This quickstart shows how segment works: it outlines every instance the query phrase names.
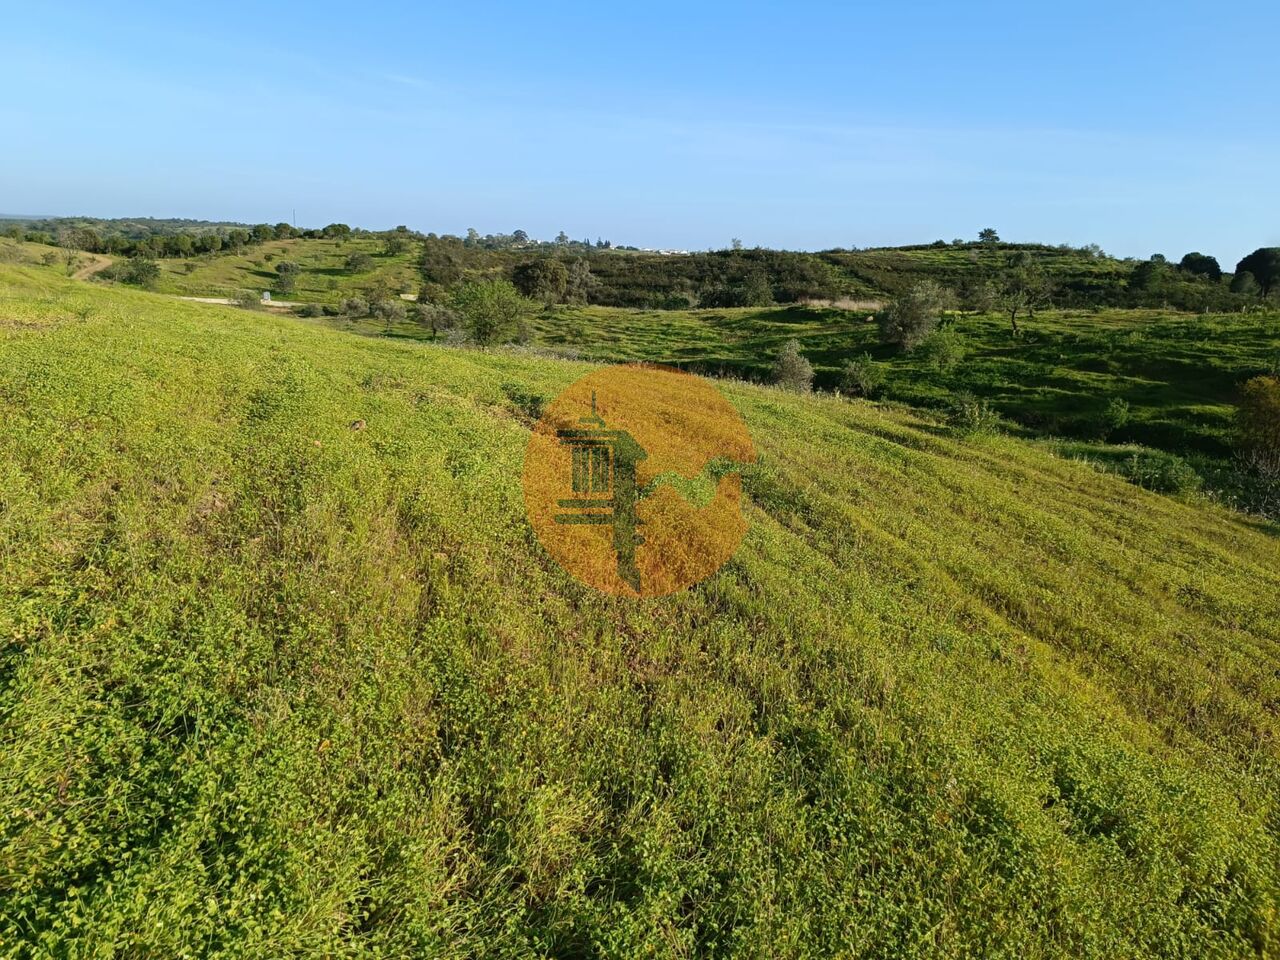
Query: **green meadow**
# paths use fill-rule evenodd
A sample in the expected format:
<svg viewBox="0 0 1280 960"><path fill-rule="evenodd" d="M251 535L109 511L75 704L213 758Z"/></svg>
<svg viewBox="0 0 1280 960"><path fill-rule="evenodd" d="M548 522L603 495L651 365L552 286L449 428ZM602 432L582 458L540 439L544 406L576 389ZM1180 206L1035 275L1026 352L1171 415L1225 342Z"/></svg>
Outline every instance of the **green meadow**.
<svg viewBox="0 0 1280 960"><path fill-rule="evenodd" d="M536 322L543 348L576 342L585 359L555 359L530 350L465 350L67 279L51 268L0 263L0 955L14 956L865 957L1251 957L1280 955L1280 543L1275 525L1212 504L1151 493L1022 435L961 435L929 410L723 381L718 386L747 421L759 457L743 474L748 532L738 554L709 581L666 600L603 597L569 578L542 550L524 517L519 475L532 411L603 359L654 359L747 375L793 334L828 377L845 353L872 349L873 325L819 310L640 313L559 309ZM972 347L969 377L1005 411L1090 411L1100 388L1126 391L1141 429L1217 443L1231 386L1275 344L1275 318L1102 315L1037 316L1022 347L998 346L998 317L956 320ZM888 398L925 401L948 384L889 359ZM165 263L162 290L211 296L222 257L186 276Z"/></svg>
<svg viewBox="0 0 1280 960"><path fill-rule="evenodd" d="M384 251L384 241L370 237L354 237L343 240L312 239L274 240L255 245L240 253L224 253L181 259L157 260L162 272L152 288L160 292L197 297L231 297L239 290L275 290L279 279L276 267L282 260L296 263L300 268L293 292L276 294L275 299L302 302L336 303L344 296L360 296L372 282L385 283L394 293L415 291L417 286L416 244L410 243L405 251L391 256ZM369 269L358 272L346 270L346 260L353 254L367 254L373 259Z"/></svg>
<svg viewBox="0 0 1280 960"><path fill-rule="evenodd" d="M531 324L532 344L551 352L599 362L651 361L716 376L769 382L775 357L787 341L795 338L816 370L815 386L839 391L845 362L868 354L885 376L874 398L944 412L964 392L988 401L1015 434L1059 441L1061 448L1105 466L1156 452L1186 460L1212 488L1230 488L1236 408L1244 380L1280 368L1280 313L1192 314L1169 311L1121 309L1043 311L1021 321L1022 335L1012 338L1007 317L994 314L951 314L946 325L961 354L951 365L940 365L926 349L907 354L883 344L869 312L793 304L779 307L696 310L641 310L588 306L556 306L535 314ZM399 338L430 339L431 331L411 318L388 325L373 318L324 321L339 330ZM1108 406L1117 400L1128 406L1128 422L1110 429L1104 420Z"/></svg>

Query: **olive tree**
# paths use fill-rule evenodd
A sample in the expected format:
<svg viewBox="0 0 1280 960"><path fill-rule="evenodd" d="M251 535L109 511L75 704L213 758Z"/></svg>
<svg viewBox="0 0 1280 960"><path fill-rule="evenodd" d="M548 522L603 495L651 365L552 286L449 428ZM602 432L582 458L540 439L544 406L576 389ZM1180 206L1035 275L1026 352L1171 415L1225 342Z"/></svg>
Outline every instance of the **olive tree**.
<svg viewBox="0 0 1280 960"><path fill-rule="evenodd" d="M895 345L906 351L911 351L935 330L949 300L949 294L947 290L932 280L922 280L913 284L877 315L882 342Z"/></svg>
<svg viewBox="0 0 1280 960"><path fill-rule="evenodd" d="M451 305L471 339L482 346L509 339L521 333L524 318L530 313L531 304L509 281L501 279L471 281L461 284L453 294Z"/></svg>

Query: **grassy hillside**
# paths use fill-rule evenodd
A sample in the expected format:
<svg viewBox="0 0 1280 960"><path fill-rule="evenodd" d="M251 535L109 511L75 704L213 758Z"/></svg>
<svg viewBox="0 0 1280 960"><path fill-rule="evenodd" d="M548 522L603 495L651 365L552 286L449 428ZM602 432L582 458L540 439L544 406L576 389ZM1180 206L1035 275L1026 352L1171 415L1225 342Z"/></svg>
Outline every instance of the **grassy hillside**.
<svg viewBox="0 0 1280 960"><path fill-rule="evenodd" d="M1235 407L1243 381L1280 366L1280 313L1194 315L1152 310L1052 311L1023 322L1023 336L1011 338L1007 318L996 315L956 315L950 322L964 355L951 369L939 369L924 350L910 355L879 343L878 328L865 313L813 307L643 311L595 307L560 307L538 314L532 325L536 343L598 361L652 360L713 374L769 381L773 360L785 342L795 337L815 367L818 387L838 388L844 361L869 353L884 369L886 378L878 396L922 407L945 408L959 392L967 391L990 402L1008 421L1028 434L1099 441L1103 414L1111 400L1123 400L1131 409L1131 421L1107 436L1113 446L1144 445L1191 458L1203 472L1222 471L1232 452ZM427 338L429 331L409 320L390 327L370 319L334 321L338 329L411 338Z"/></svg>
<svg viewBox="0 0 1280 960"><path fill-rule="evenodd" d="M877 326L864 315L829 309L790 307L766 309L640 312L571 307L542 315L535 327L541 342L574 348L597 359L641 359L675 363L767 381L773 360L786 339L796 338L817 370L819 385L837 387L843 361L867 352L886 365L885 396L918 405L942 406L957 389L969 390L990 399L1009 418L1052 433L1087 436L1095 431L1098 416L1113 396L1127 400L1138 413L1126 436L1158 446L1223 454L1228 452L1232 408L1241 382L1280 363L1280 313L1193 315L1140 310L1054 311L1023 321L1024 336L1012 339L1007 318L996 315L958 315L950 322L964 349L964 359L948 372L933 368L926 351L909 355L879 343Z"/></svg>
<svg viewBox="0 0 1280 960"><path fill-rule="evenodd" d="M239 289L275 290L278 280L276 265L282 261L293 261L301 267L294 292L278 294L277 299L305 302L336 303L344 297L361 295L373 283L386 283L393 292L414 292L417 288L417 246L411 243L404 252L393 256L384 252L384 241L375 237L357 237L344 240L302 239L268 241L247 249L241 254L227 253L184 259L160 259L161 276L153 288L157 291L190 296L226 297ZM346 258L357 253L369 254L374 262L371 269L357 273L345 270Z"/></svg>
<svg viewBox="0 0 1280 960"><path fill-rule="evenodd" d="M801 398L739 383L722 387L750 426L760 458L743 479L751 528L737 556L705 585L663 601L608 599L576 584L548 559L524 522L519 481L531 397L553 397L587 365L352 336L296 320L75 283L38 268L0 265L0 899L0 952L14 955L815 956L1280 956L1280 541L1275 530L1221 510L1159 497L1008 436L963 440L926 416L835 398Z"/></svg>

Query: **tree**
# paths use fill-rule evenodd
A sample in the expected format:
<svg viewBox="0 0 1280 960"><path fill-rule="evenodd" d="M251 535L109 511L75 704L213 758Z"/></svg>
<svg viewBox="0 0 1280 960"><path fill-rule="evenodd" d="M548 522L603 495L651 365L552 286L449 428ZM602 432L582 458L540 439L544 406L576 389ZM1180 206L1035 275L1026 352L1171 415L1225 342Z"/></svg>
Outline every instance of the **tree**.
<svg viewBox="0 0 1280 960"><path fill-rule="evenodd" d="M424 281L429 284L436 284L442 287L450 287L463 277L463 262L461 256L442 241L428 241L424 252L420 270Z"/></svg>
<svg viewBox="0 0 1280 960"><path fill-rule="evenodd" d="M731 239L731 249L734 251L741 251L743 248L743 243L740 239L735 237Z"/></svg>
<svg viewBox="0 0 1280 960"><path fill-rule="evenodd" d="M512 240L515 245L523 246L529 243L529 236L525 230L518 229L512 232Z"/></svg>
<svg viewBox="0 0 1280 960"><path fill-rule="evenodd" d="M1053 291L1053 283L1046 272L1028 251L1024 251L1006 261L1003 267L998 289L998 301L1003 311L1009 315L1012 334L1016 337L1021 333L1016 318L1021 311L1034 317L1034 310L1050 301Z"/></svg>
<svg viewBox="0 0 1280 960"><path fill-rule="evenodd" d="M597 284L596 278L592 273L589 263L586 258L579 257L570 262L565 298L567 302L577 304L585 304L590 301L591 295Z"/></svg>
<svg viewBox="0 0 1280 960"><path fill-rule="evenodd" d="M484 346L510 338L519 333L524 318L532 306L510 282L501 279L472 281L462 284L452 296L452 306L470 337L479 345Z"/></svg>
<svg viewBox="0 0 1280 960"><path fill-rule="evenodd" d="M997 231L993 228L984 228L979 232L978 237L979 241L985 244L996 244L1000 243L1000 238Z"/></svg>
<svg viewBox="0 0 1280 960"><path fill-rule="evenodd" d="M413 312L413 319L420 325L429 329L432 340L436 339L440 330L452 328L456 323L456 317L450 309L442 305L426 302L421 302L414 305Z"/></svg>
<svg viewBox="0 0 1280 960"><path fill-rule="evenodd" d="M398 234L392 234L385 239L384 246L384 251L387 256L397 256L404 252L409 246L409 242L407 238Z"/></svg>
<svg viewBox="0 0 1280 960"><path fill-rule="evenodd" d="M1213 257L1197 252L1186 253L1179 263L1179 270L1197 276L1205 277L1216 283L1221 280L1222 272L1219 262Z"/></svg>
<svg viewBox="0 0 1280 960"><path fill-rule="evenodd" d="M115 278L125 283L138 286L149 287L158 277L160 272L157 264L152 260L140 257L132 257L116 268L114 274Z"/></svg>
<svg viewBox="0 0 1280 960"><path fill-rule="evenodd" d="M774 301L773 293L767 277L762 271L755 271L748 275L743 285L743 302L745 306L759 307L772 305Z"/></svg>
<svg viewBox="0 0 1280 960"><path fill-rule="evenodd" d="M259 242L270 240L275 238L275 228L265 223L256 225L252 229L252 233L253 239Z"/></svg>
<svg viewBox="0 0 1280 960"><path fill-rule="evenodd" d="M346 273L362 273L367 271L373 267L373 260L371 256L365 253L358 252L350 254L346 259L345 264Z"/></svg>
<svg viewBox="0 0 1280 960"><path fill-rule="evenodd" d="M887 375L884 367L873 360L869 353L864 353L859 357L846 360L843 366L840 382L841 389L849 393L869 398L875 394L883 384Z"/></svg>
<svg viewBox="0 0 1280 960"><path fill-rule="evenodd" d="M962 362L967 352L963 336L952 327L938 329L929 334L918 346L918 352L928 366L940 373L949 373Z"/></svg>
<svg viewBox="0 0 1280 960"><path fill-rule="evenodd" d="M555 239L555 243L558 245L566 245L570 242L570 238L564 230L560 231Z"/></svg>
<svg viewBox="0 0 1280 960"><path fill-rule="evenodd" d="M882 342L896 345L905 351L911 351L935 329L949 299L949 292L932 280L922 280L915 283L904 293L893 300L878 316Z"/></svg>
<svg viewBox="0 0 1280 960"><path fill-rule="evenodd" d="M1133 291L1150 295L1148 299L1161 299L1167 294L1170 280L1168 263L1164 258L1156 255L1152 259L1138 263L1133 270L1128 281L1128 288Z"/></svg>
<svg viewBox="0 0 1280 960"><path fill-rule="evenodd" d="M1230 287L1231 292L1248 296L1257 296L1261 289L1253 274L1246 270L1238 271L1234 274Z"/></svg>
<svg viewBox="0 0 1280 960"><path fill-rule="evenodd" d="M569 281L569 272L562 261L551 258L542 258L520 264L513 269L512 280L522 296L548 304L564 301Z"/></svg>
<svg viewBox="0 0 1280 960"><path fill-rule="evenodd" d="M300 267L297 263L290 261L281 261L276 266L277 279L274 290L279 294L286 295L293 293L296 287L297 276L300 272Z"/></svg>
<svg viewBox="0 0 1280 960"><path fill-rule="evenodd" d="M1235 273L1248 272L1252 274L1259 288L1261 296L1266 297L1280 285L1280 247L1259 248L1238 262Z"/></svg>
<svg viewBox="0 0 1280 960"><path fill-rule="evenodd" d="M327 239L336 239L340 241L344 240L351 235L351 227L343 223L331 223L323 228L321 232L322 236Z"/></svg>
<svg viewBox="0 0 1280 960"><path fill-rule="evenodd" d="M396 323L402 321L406 318L407 310L405 303L398 299L381 299L371 303L371 308L373 315L383 320L385 324L385 330L390 335Z"/></svg>
<svg viewBox="0 0 1280 960"><path fill-rule="evenodd" d="M801 346L798 340L790 339L782 347L773 366L773 382L785 389L797 392L810 392L814 374L811 363L801 354Z"/></svg>
<svg viewBox="0 0 1280 960"><path fill-rule="evenodd" d="M1237 412L1237 423L1242 452L1247 463L1261 473L1280 482L1280 378L1273 376L1257 376L1248 381L1243 388L1242 399Z"/></svg>

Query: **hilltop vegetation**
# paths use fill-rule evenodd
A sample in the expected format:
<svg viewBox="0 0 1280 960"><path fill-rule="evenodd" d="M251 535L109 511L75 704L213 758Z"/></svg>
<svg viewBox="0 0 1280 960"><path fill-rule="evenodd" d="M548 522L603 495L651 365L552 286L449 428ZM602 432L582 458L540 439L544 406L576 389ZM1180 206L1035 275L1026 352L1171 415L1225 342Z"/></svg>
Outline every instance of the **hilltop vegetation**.
<svg viewBox="0 0 1280 960"><path fill-rule="evenodd" d="M563 233L554 241L539 241L522 232L482 236L472 229L465 237L417 233L404 226L385 232L362 231L340 223L303 231L287 223L242 225L179 221L97 221L80 219L9 223L6 232L11 238L96 254L163 260L168 289L204 296L224 296L229 289L270 289L275 294L336 307L359 286L411 288L424 299L439 303L459 280L498 276L516 280L528 297L555 302L651 309L723 308L817 301L876 300L901 295L922 279L938 282L954 294L957 306L980 311L1019 300L1027 307L1144 307L1226 312L1252 306L1280 291L1280 249L1261 248L1240 261L1234 274L1225 272L1214 258L1193 250L1174 263L1157 254L1146 260L1116 260L1098 248L1002 243L994 230L983 230L977 239L884 249L801 252L745 248L736 240L729 249L698 253L642 251L604 241L572 241ZM359 254L386 253L388 263L373 262L367 270L349 270L332 249L350 243ZM299 270L291 281L273 269L267 257L288 253ZM540 283L548 273L574 274L575 282ZM344 273L369 275L343 283ZM407 269L407 259L415 260L418 275ZM156 279L148 268L144 286ZM275 241L298 241L281 248Z"/></svg>
<svg viewBox="0 0 1280 960"><path fill-rule="evenodd" d="M727 382L720 387L749 424L760 459L743 476L749 533L736 558L706 584L662 602L606 598L574 583L546 557L524 523L518 477L532 409L588 369L583 363L346 335L313 323L71 281L48 268L0 264L0 831L0 942L14 955L817 956L1273 956L1280 952L1280 543L1273 528L1218 508L1154 495L1012 436L966 436L924 413ZM786 316L673 316L705 356L742 349ZM1066 339L1085 318L1061 317L1052 336Z"/></svg>

